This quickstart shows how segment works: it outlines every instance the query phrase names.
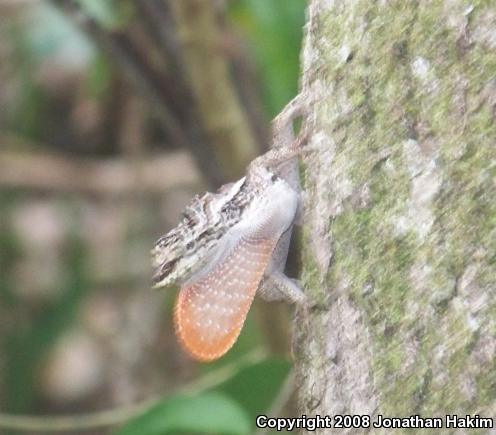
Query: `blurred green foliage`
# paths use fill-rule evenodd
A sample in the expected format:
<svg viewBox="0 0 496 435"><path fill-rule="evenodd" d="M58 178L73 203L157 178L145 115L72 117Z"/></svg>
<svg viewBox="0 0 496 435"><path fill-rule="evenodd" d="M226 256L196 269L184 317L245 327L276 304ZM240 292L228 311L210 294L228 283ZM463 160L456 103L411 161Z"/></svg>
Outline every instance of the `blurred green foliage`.
<svg viewBox="0 0 496 435"><path fill-rule="evenodd" d="M252 432L256 415L269 410L290 370L289 361L270 359L259 363L241 366L231 378L212 389L192 396L178 395L169 396L138 418L130 422L118 431L119 435L177 433L181 431L207 433L246 434ZM16 70L20 79L20 91L15 108L11 108L8 127L19 136L42 142L50 131L46 124L46 117L50 109L50 102L38 84L35 73L46 58L56 56L62 52L72 53L64 60L78 63L80 55L89 59L90 67L84 80L85 90L91 98L103 98L112 78L109 64L87 39L64 17L47 3L42 3L37 11L39 18L32 20L30 27L20 23L13 24L9 30L15 49L14 58ZM90 289L91 273L87 267L87 252L76 226L67 241L63 258L65 275L59 297L48 305L40 307L29 319L3 333L0 351L3 356L2 384L7 400L2 411L21 413L32 412L37 396L37 376L42 360L64 332L68 330L77 317L79 307ZM265 107L270 118L297 93L299 69L299 56L304 18L305 0L239 0L229 2L229 19L248 42L255 59L262 87ZM21 302L16 295L16 261L23 256L23 249L12 228L7 225L9 212L16 204L3 193L0 197L0 300L3 310L22 312ZM78 0L84 9L95 19L108 27L123 25L130 16L130 3L107 0ZM227 356L217 363L202 367L199 373L205 373L235 361L248 351L263 344L263 336L250 315L246 326L237 344ZM172 298L172 293L168 291L167 298Z"/></svg>
<svg viewBox="0 0 496 435"><path fill-rule="evenodd" d="M299 66L299 56L302 39L302 31L304 23L304 11L306 2L302 0L237 0L230 3L230 16L237 26L242 29L249 42L254 55L261 78L264 94L264 101L269 117L273 118L288 101L296 95L298 88Z"/></svg>
<svg viewBox="0 0 496 435"><path fill-rule="evenodd" d="M65 248L64 267L66 271L65 282L61 282L62 289L58 298L29 319L29 322L18 325L7 334L6 341L3 352L6 358L4 375L6 396L8 400L6 404L6 412L22 412L31 408L33 403L36 398L37 370L42 359L65 331L69 328L76 317L78 309L89 287L88 282L88 273L85 267L86 260L84 247L77 233L69 238ZM2 274L4 278L1 290L2 303L5 303L15 310L20 308L15 306L20 303L9 288L12 284L13 262L2 259ZM0 238L2 257L7 257L11 260L23 254L21 248L10 232L2 233Z"/></svg>
<svg viewBox="0 0 496 435"><path fill-rule="evenodd" d="M257 415L267 412L270 408L290 370L290 363L285 360L272 358L261 362L241 367L238 373L226 381L215 389L216 390L227 394L241 404L250 417L251 424L253 424Z"/></svg>
<svg viewBox="0 0 496 435"><path fill-rule="evenodd" d="M268 411L289 371L289 362L275 359L271 359L259 363L243 366L231 377L210 391L187 396L180 394L167 397L138 417L132 420L115 433L117 435L160 435L181 433L186 432L240 435L252 433L256 416Z"/></svg>
<svg viewBox="0 0 496 435"><path fill-rule="evenodd" d="M133 15L133 5L131 1L125 0L78 0L78 2L81 7L86 13L105 27L113 30L126 24Z"/></svg>
<svg viewBox="0 0 496 435"><path fill-rule="evenodd" d="M117 435L159 435L196 432L233 435L244 435L250 433L250 422L247 414L234 400L225 395L218 393L207 392L192 396L177 395L165 399L138 418L134 419L117 432Z"/></svg>
<svg viewBox="0 0 496 435"><path fill-rule="evenodd" d="M6 109L7 123L6 128L29 140L46 142L47 137L46 133L48 120L50 116L50 101L46 93L40 85L37 75L40 68L47 59L59 56L67 66L81 64L86 58L96 56L92 43L65 17L58 10L46 3L40 3L39 7L35 8L21 20L13 20L5 25L5 32L12 41L13 55L12 59L16 74L20 82L19 91L14 107Z"/></svg>

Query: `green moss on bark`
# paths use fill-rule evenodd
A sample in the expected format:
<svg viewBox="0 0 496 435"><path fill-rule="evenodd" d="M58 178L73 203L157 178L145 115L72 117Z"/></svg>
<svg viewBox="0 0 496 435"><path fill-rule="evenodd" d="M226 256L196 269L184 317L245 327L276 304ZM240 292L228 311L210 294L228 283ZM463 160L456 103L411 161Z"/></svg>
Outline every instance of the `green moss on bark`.
<svg viewBox="0 0 496 435"><path fill-rule="evenodd" d="M327 225L332 257L327 270L318 270L322 263L314 246L319 233L309 230L304 259L307 277L326 277L325 284L309 278L306 282L323 301L326 295L349 298L357 306L371 338L371 370L378 399L378 413L394 416L486 413L493 412L496 387L495 342L496 305L493 296L496 280L496 168L494 163L496 156L496 54L489 24L496 15L496 9L489 2L451 2L449 9L443 2L360 2L352 4L342 3L314 16L311 30L306 89L326 89L330 94L315 105L316 130L328 137L319 139L332 155L332 161L316 158L306 184L311 197L310 208L329 212ZM322 217L311 211L308 224L322 226ZM328 207L334 200L339 206Z"/></svg>

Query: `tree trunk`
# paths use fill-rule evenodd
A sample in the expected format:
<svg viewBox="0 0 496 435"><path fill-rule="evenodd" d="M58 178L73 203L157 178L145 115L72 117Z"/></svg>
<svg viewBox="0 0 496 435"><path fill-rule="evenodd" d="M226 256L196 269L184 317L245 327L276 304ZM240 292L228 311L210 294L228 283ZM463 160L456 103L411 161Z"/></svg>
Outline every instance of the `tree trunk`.
<svg viewBox="0 0 496 435"><path fill-rule="evenodd" d="M496 6L490 2L440 1L385 2L312 0L309 4L303 58L302 90L314 101L306 122L318 151L305 158L307 202L303 230L303 282L310 299L310 308L297 311L295 334L295 353L300 413L308 415L364 414L372 416L405 417L416 414L426 417L443 417L447 414L493 416L496 412L496 174Z"/></svg>

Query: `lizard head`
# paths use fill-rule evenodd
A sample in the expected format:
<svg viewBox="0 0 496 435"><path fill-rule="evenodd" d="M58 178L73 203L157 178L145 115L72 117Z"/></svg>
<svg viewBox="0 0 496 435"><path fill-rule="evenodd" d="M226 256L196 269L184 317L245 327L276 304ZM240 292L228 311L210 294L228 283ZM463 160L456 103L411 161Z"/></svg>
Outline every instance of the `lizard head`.
<svg viewBox="0 0 496 435"><path fill-rule="evenodd" d="M183 212L183 217L179 225L172 229L163 236L158 239L151 252L152 256L152 264L155 269L152 279L153 283L153 287L162 287L170 285L180 281L182 277L187 277L192 271L194 266L198 261L198 245L200 235L208 228L208 224L207 217L204 211L204 206L208 200L208 193L200 197L196 196Z"/></svg>
<svg viewBox="0 0 496 435"><path fill-rule="evenodd" d="M186 208L183 213L183 217L179 225L157 240L151 252L152 256L152 263L155 270L152 280L154 288L167 286L179 282L183 282L201 268L207 259L208 255L218 243L227 230L238 220L241 208L234 198L239 192L245 182L244 178L237 182L222 186L216 193L206 193L201 196L196 196Z"/></svg>

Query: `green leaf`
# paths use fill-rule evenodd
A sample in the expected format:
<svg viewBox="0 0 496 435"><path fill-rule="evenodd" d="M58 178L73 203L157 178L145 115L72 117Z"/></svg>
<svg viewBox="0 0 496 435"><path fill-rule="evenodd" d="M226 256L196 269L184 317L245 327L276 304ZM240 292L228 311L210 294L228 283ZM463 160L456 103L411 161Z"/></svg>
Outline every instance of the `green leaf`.
<svg viewBox="0 0 496 435"><path fill-rule="evenodd" d="M261 414L269 410L274 400L277 396L289 372L291 365L287 360L275 359L271 359L244 367L232 377L216 388L216 390L227 394L238 402L246 409L250 416L251 422L255 421L256 416Z"/></svg>
<svg viewBox="0 0 496 435"><path fill-rule="evenodd" d="M221 393L208 392L194 396L177 395L163 400L140 416L132 420L119 430L115 435L155 435L176 434L181 431L192 432L238 435L250 434L251 423L245 411L236 401Z"/></svg>

